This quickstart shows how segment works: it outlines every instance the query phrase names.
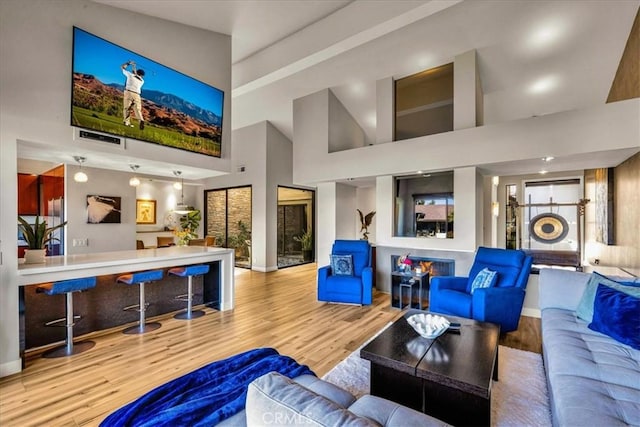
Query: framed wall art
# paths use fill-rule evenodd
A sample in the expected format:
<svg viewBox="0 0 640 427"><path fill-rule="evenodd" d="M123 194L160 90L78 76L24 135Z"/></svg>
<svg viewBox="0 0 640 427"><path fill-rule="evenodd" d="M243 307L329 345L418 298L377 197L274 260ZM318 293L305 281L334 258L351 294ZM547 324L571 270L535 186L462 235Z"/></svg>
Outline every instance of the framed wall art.
<svg viewBox="0 0 640 427"><path fill-rule="evenodd" d="M110 223L121 223L121 197L111 196L91 195L87 195L87 223L93 224Z"/></svg>
<svg viewBox="0 0 640 427"><path fill-rule="evenodd" d="M156 224L156 200L148 200L136 199L136 224Z"/></svg>

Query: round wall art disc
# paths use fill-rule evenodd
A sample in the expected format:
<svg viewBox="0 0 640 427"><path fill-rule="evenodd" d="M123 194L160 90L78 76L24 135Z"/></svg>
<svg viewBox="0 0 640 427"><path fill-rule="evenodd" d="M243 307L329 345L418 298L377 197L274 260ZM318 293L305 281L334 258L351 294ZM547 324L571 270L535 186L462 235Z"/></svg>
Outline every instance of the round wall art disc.
<svg viewBox="0 0 640 427"><path fill-rule="evenodd" d="M538 242L551 244L552 243L556 243L562 240L567 236L569 229L567 221L560 215L552 213L543 213L532 218L529 227L530 234Z"/></svg>

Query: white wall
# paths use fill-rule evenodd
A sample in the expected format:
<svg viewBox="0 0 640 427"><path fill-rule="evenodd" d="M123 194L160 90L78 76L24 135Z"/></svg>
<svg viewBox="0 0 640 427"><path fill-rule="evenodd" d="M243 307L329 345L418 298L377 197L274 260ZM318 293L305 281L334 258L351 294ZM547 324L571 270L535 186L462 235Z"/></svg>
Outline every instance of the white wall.
<svg viewBox="0 0 640 427"><path fill-rule="evenodd" d="M265 266L267 271L277 270L277 223L278 185L292 186L293 154L293 149L291 141L287 138L276 128L271 123L267 123L267 151L266 168L267 172L266 187L266 213L267 231L264 239L266 258Z"/></svg>
<svg viewBox="0 0 640 427"><path fill-rule="evenodd" d="M87 183L78 183L73 180L73 175L79 170L78 166L67 164L66 171L65 207L68 224L66 228L66 253L70 255L125 250L131 250L136 248L136 217L135 213L136 195L136 189L128 184L131 174L102 169L82 167L83 171L88 175L89 179ZM121 198L121 223L92 224L87 222L87 195L96 195ZM74 239L88 239L88 246L84 247L80 246L74 247L72 243Z"/></svg>
<svg viewBox="0 0 640 427"><path fill-rule="evenodd" d="M305 167L317 168L313 164L316 158L321 158L327 156L327 145L329 138L328 116L329 104L328 88L293 101L293 182L298 183L305 183L306 179L301 179L298 175L304 177L304 171ZM326 181L330 181L334 178L327 177Z"/></svg>
<svg viewBox="0 0 640 427"><path fill-rule="evenodd" d="M337 184L333 182L317 184L317 230L316 243L317 247L316 260L319 266L329 265L329 255L331 252L331 247L335 239L338 238L337 231L336 208L337 210Z"/></svg>
<svg viewBox="0 0 640 427"><path fill-rule="evenodd" d="M353 118L349 112L330 89L328 92L328 101L329 105L328 112L329 135L328 142L328 151L333 152L346 150L365 146L365 133L359 125Z"/></svg>
<svg viewBox="0 0 640 427"><path fill-rule="evenodd" d="M472 128L476 126L476 97L478 92L476 86L478 82L477 76L476 53L475 49L456 56L454 62L454 130Z"/></svg>
<svg viewBox="0 0 640 427"><path fill-rule="evenodd" d="M336 220L336 239L357 239L356 231L353 225L353 219L358 216L356 209L356 188L352 186L338 183L336 186L336 208L335 212ZM320 209L324 212L324 206Z"/></svg>
<svg viewBox="0 0 640 427"><path fill-rule="evenodd" d="M375 143L385 143L394 140L395 112L395 82L392 76L387 78L376 81L376 139Z"/></svg>
<svg viewBox="0 0 640 427"><path fill-rule="evenodd" d="M72 26L77 26L161 63L221 89L225 92L222 147L223 159L204 156L133 140L127 140L124 155L133 159L157 160L165 162L169 159L176 164L227 171L229 164L231 113L231 40L228 36L129 12L84 0L25 0L0 2L0 137L0 167L2 182L0 197L0 249L3 255L0 270L0 377L20 370L18 317L17 258L16 216L17 212L17 147L24 142L46 149L68 148L89 158L114 148L73 140L73 129L70 125L70 102L72 45ZM67 233L75 233L69 227Z"/></svg>

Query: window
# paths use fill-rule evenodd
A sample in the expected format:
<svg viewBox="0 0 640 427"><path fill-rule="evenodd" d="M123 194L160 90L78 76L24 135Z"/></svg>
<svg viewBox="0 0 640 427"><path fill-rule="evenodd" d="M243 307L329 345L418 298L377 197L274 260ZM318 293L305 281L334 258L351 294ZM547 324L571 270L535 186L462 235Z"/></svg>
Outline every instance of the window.
<svg viewBox="0 0 640 427"><path fill-rule="evenodd" d="M445 132L453 131L453 63L445 65L424 71L395 81L395 140L401 140Z"/></svg>
<svg viewBox="0 0 640 427"><path fill-rule="evenodd" d="M454 204L453 181L453 171L448 171L417 176L395 177L396 200L395 219L395 236L403 237L454 238Z"/></svg>

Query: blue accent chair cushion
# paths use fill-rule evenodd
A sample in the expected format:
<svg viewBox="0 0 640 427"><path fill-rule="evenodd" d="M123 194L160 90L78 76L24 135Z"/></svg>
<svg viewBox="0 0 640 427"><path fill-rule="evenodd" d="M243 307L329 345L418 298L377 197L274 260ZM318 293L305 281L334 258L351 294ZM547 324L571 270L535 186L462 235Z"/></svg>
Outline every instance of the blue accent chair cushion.
<svg viewBox="0 0 640 427"><path fill-rule="evenodd" d="M371 266L371 248L367 240L336 240L332 247L331 255L351 256L353 266L351 275L336 275L333 268L329 265L321 267L318 271L318 300L327 302L346 303L369 305L372 301L373 272Z"/></svg>
<svg viewBox="0 0 640 427"><path fill-rule="evenodd" d="M596 292L600 284L613 288L636 297L640 297L640 287L636 284L632 282L626 282L616 281L600 274L596 272L593 272L587 283L577 308L576 309L576 313L577 317L590 323L592 322L594 314L594 303L596 296Z"/></svg>
<svg viewBox="0 0 640 427"><path fill-rule="evenodd" d="M595 297L593 315L593 321L588 325L589 329L599 332L609 336L622 343L630 346L637 350L640 350L640 298L628 294L624 292L599 283Z"/></svg>
<svg viewBox="0 0 640 427"><path fill-rule="evenodd" d="M331 254L331 271L334 276L353 276L353 260L352 255L341 255Z"/></svg>
<svg viewBox="0 0 640 427"><path fill-rule="evenodd" d="M496 248L479 247L468 277L436 276L431 279L430 288L430 311L440 313L464 317L494 323L500 325L502 333L517 330L525 294L525 290L531 268L532 258L520 250L508 250ZM491 286L484 288L478 288L471 292L475 278L485 269L495 272L495 283L490 282Z"/></svg>

